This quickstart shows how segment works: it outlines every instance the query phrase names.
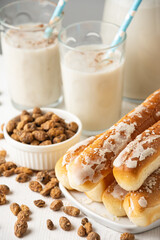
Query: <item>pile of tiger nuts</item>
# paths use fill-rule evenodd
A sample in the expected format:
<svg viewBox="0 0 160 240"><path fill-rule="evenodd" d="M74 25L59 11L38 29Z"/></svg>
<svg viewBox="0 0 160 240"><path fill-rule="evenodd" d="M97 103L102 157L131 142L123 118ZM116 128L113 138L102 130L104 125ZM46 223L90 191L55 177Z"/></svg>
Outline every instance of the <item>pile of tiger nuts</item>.
<svg viewBox="0 0 160 240"><path fill-rule="evenodd" d="M4 159L3 163L0 163L0 170L3 176L8 177L12 175L17 174L15 180L19 182L19 183L23 183L29 181L29 188L34 192L40 193L43 196L50 196L53 200L50 205L50 209L55 212L62 210L66 215L74 217L78 217L80 214L80 210L73 206L64 206L63 202L60 198L62 197L62 193L58 185L59 185L58 179L56 178L54 170L50 171L41 171L37 172L30 169L26 167L18 167L12 162L7 162L6 163ZM15 203L11 203L10 208L11 212L17 217L14 227L14 232L17 237L23 237L27 231L28 227L27 223L30 219L31 212L28 206L24 205L19 206L19 204L14 202ZM81 222L82 226L78 227L77 234L81 237L87 237L88 240L100 240L100 236L97 233L93 232L92 225L87 218L83 218ZM3 205L7 203L6 196L10 191L9 187L6 185L0 185L0 205ZM59 220L59 225L61 229L65 231L69 231L72 229L72 225L70 221L67 217L63 216ZM33 200L34 205L39 208L45 207L45 201L41 199ZM54 224L51 219L47 219L46 223L48 230L54 230ZM4 172L11 170L10 174L4 174ZM35 176L36 173L36 179L33 180L30 178Z"/></svg>
<svg viewBox="0 0 160 240"><path fill-rule="evenodd" d="M35 145L47 145L59 143L64 141L74 136L78 129L78 125L74 122L66 123L64 119L61 118L52 112L42 112L41 108L35 107L31 113L30 113L25 110L18 116L8 122L6 129L9 135L15 140L26 144Z"/></svg>

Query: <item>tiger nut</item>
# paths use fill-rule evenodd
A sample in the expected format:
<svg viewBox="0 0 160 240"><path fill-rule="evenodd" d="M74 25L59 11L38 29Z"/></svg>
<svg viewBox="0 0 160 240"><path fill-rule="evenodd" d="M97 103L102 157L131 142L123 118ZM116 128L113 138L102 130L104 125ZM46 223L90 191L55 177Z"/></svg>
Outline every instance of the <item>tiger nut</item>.
<svg viewBox="0 0 160 240"><path fill-rule="evenodd" d="M14 232L16 236L20 238L21 237L26 233L28 226L28 225L26 221L21 221L17 220L14 226Z"/></svg>
<svg viewBox="0 0 160 240"><path fill-rule="evenodd" d="M61 217L59 220L60 227L65 231L70 231L71 229L71 222L65 217Z"/></svg>
<svg viewBox="0 0 160 240"><path fill-rule="evenodd" d="M0 192L4 194L8 194L10 191L9 187L6 185L0 185Z"/></svg>
<svg viewBox="0 0 160 240"><path fill-rule="evenodd" d="M48 139L48 135L45 131L41 130L37 131L38 130L34 131L32 132L34 133L32 133L35 139L39 141L44 141Z"/></svg>
<svg viewBox="0 0 160 240"><path fill-rule="evenodd" d="M16 203L12 203L10 206L10 209L15 216L19 215L18 214L21 210L20 206Z"/></svg>

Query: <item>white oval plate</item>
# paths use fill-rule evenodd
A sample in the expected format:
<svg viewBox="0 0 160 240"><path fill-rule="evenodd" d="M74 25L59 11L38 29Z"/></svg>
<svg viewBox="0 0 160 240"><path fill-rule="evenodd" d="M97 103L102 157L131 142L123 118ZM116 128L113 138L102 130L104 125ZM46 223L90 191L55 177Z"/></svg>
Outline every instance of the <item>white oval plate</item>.
<svg viewBox="0 0 160 240"><path fill-rule="evenodd" d="M160 226L160 220L157 221L146 227L141 227L137 226L130 222L128 218L126 217L120 217L118 218L108 213L106 209L102 203L92 202L84 193L76 191L69 191L60 184L60 187L63 193L67 199L80 209L83 213L92 218L99 223L114 230L118 232L124 232L137 233L141 233L150 230L159 226Z"/></svg>

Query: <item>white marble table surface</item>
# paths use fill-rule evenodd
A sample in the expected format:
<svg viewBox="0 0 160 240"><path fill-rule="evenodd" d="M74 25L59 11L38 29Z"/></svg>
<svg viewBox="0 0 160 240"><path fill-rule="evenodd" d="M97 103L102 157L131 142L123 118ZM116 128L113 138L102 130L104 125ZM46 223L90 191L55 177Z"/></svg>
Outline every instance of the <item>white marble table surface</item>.
<svg viewBox="0 0 160 240"><path fill-rule="evenodd" d="M50 198L45 198L39 194L31 191L28 186L28 183L21 184L15 181L15 176L13 176L8 178L0 177L0 184L5 184L9 186L12 192L6 197L8 201L6 205L0 206L0 240L13 240L17 239L14 235L14 224L17 218L10 212L9 206L12 202L16 202L20 204L25 204L29 206L32 212L31 219L28 223L29 227L27 233L24 237L24 239L29 240L63 240L61 239L70 240L78 240L82 239L77 234L77 229L80 225L81 220L83 216L82 214L79 218L69 217L69 218L73 226L72 230L70 232L66 232L60 229L58 222L60 217L64 215L62 211L54 212L48 208L53 199ZM7 86L3 72L3 59L0 55L0 89L1 93L0 98L1 105L0 106L0 124L5 122L15 114L19 112L11 105L7 91ZM102 240L116 240L120 239L120 233L114 231L97 223L93 220L89 219L92 223L95 231L99 233ZM141 234L137 234L136 237L137 240L156 240L160 239L160 227ZM43 199L46 203L46 208L40 209L34 206L33 201L38 199ZM46 226L46 219L52 219L55 225L55 230L49 231ZM127 112L135 106L133 104L129 104L124 102L123 105L123 113ZM0 143L0 148L8 149L4 139ZM11 156L7 156L8 160L14 161ZM68 203L67 199L63 198L65 204L67 205Z"/></svg>

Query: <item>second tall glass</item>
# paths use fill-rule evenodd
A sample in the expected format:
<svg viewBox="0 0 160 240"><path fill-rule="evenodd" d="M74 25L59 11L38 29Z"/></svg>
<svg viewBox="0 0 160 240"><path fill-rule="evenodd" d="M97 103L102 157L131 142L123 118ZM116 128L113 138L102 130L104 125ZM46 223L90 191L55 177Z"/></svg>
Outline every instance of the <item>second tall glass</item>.
<svg viewBox="0 0 160 240"><path fill-rule="evenodd" d="M125 44L126 35L124 35L123 40L116 46L109 48L117 32L119 27L113 24L97 21L88 21L86 22L76 23L62 30L59 35L61 63L62 77L65 103L67 110L77 115L81 119L83 126L83 133L87 135L93 135L102 132L108 128L120 118L122 93L123 79Z"/></svg>

